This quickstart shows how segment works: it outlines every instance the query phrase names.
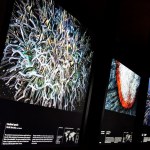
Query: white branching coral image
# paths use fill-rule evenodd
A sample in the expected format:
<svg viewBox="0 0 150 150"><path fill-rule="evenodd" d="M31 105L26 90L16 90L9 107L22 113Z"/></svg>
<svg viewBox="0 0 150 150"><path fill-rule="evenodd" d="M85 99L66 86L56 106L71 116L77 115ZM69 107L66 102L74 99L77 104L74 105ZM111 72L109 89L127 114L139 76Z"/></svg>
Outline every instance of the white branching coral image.
<svg viewBox="0 0 150 150"><path fill-rule="evenodd" d="M86 32L82 32L80 23L72 16L60 7L56 7L52 1L40 0L21 0L15 2L6 40L5 47L2 60L1 59L0 70L2 73L0 79L4 81L6 86L15 90L14 99L16 101L21 101L27 103L71 111L76 111L77 107L81 105L85 100L89 79L92 57L93 53L90 47L90 39Z"/></svg>

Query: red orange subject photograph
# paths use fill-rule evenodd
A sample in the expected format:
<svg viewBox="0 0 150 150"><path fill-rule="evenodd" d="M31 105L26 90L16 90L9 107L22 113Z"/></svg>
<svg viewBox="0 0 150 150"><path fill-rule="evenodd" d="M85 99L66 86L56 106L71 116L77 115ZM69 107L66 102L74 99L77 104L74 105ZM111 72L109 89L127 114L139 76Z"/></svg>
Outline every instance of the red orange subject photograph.
<svg viewBox="0 0 150 150"><path fill-rule="evenodd" d="M113 58L111 67L109 83L107 92L106 97L105 109L118 112L121 113L123 113L135 116L136 114L136 97L138 88L140 84L140 76L139 76L131 70L118 61L114 59Z"/></svg>

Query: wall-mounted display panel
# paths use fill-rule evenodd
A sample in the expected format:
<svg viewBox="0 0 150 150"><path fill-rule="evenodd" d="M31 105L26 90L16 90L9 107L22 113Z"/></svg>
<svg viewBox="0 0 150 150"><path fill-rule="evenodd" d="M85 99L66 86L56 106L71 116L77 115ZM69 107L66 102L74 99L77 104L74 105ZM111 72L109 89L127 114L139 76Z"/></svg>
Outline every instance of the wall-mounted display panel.
<svg viewBox="0 0 150 150"><path fill-rule="evenodd" d="M86 34L86 29L81 25L79 21L60 6L56 4L51 0L15 0L12 13L10 18L8 30L4 49L1 51L0 68L0 136L1 146L25 146L30 147L35 146L40 147L49 147L69 144L70 145L78 145L80 132L80 129L82 125L87 102L90 83L90 77L93 53L90 42L90 35Z"/></svg>
<svg viewBox="0 0 150 150"><path fill-rule="evenodd" d="M112 62L111 66L110 75L108 86L106 93L104 108L101 125L101 132L99 144L125 143L132 142L134 129L136 112L137 104L137 94L140 83L140 76L135 73L120 62L117 60L113 59Z"/></svg>

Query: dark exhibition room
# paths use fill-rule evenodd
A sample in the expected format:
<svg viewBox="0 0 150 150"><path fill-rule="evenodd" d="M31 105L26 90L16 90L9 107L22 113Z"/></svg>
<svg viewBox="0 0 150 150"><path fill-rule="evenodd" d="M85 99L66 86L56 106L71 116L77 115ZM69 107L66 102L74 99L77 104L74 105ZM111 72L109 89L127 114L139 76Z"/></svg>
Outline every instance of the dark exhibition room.
<svg viewBox="0 0 150 150"><path fill-rule="evenodd" d="M107 150L116 149L114 150L126 149L130 150L136 147L143 149L150 145L150 52L150 1L146 0L42 0L1 0L0 9L0 113L0 149L5 150L55 150L59 149L72 150Z"/></svg>

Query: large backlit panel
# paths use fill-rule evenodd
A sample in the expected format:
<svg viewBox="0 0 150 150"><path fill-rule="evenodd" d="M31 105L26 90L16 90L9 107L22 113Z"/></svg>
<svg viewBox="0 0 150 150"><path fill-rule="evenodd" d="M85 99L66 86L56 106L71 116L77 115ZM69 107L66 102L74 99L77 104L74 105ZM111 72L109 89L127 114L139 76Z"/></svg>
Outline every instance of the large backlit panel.
<svg viewBox="0 0 150 150"><path fill-rule="evenodd" d="M65 144L78 145L80 130L83 120L86 101L88 97L88 88L90 85L90 75L93 52L91 46L90 36L86 33L87 29L84 29L78 20L61 7L57 5L51 0L15 0L7 34L5 46L1 53L0 68L0 115L1 141L2 145L10 145L43 146L60 145Z"/></svg>

